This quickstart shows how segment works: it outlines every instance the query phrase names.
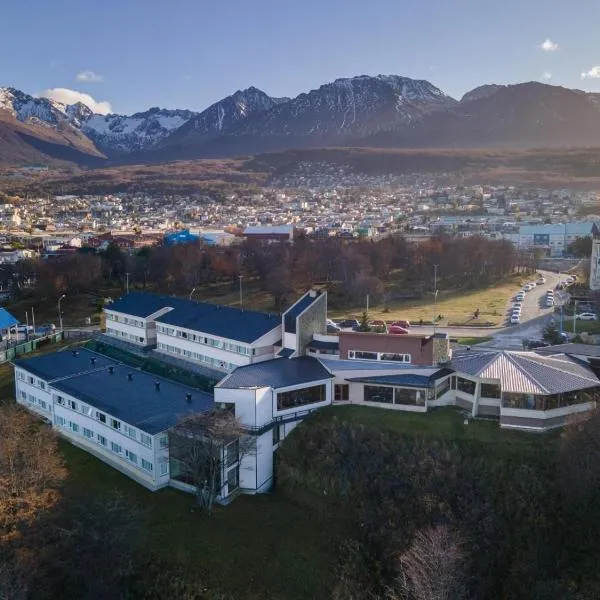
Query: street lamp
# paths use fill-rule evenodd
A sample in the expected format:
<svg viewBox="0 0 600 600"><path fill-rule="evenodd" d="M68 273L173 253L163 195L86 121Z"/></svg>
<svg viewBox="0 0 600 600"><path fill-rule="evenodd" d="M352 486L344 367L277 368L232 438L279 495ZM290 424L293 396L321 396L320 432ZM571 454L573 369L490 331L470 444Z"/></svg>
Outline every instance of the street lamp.
<svg viewBox="0 0 600 600"><path fill-rule="evenodd" d="M239 281L239 291L240 303L240 307L244 308L243 307L243 290L242 283L243 275L238 275Z"/></svg>
<svg viewBox="0 0 600 600"><path fill-rule="evenodd" d="M61 333L63 330L63 324L61 308L61 301L67 296L63 293L58 300L57 306L58 308L59 326Z"/></svg>
<svg viewBox="0 0 600 600"><path fill-rule="evenodd" d="M191 291L189 295L189 299L191 302L192 298L192 297L196 290L195 286Z"/></svg>

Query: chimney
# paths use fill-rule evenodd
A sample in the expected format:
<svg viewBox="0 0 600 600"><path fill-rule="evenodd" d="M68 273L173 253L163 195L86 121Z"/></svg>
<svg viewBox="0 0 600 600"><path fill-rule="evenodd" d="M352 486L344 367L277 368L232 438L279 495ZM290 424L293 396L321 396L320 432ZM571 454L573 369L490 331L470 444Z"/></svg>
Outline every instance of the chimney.
<svg viewBox="0 0 600 600"><path fill-rule="evenodd" d="M114 366L110 365L108 371L109 369L109 374L114 374Z"/></svg>
<svg viewBox="0 0 600 600"><path fill-rule="evenodd" d="M155 389L156 391L160 391L160 382L156 381L155 384Z"/></svg>
<svg viewBox="0 0 600 600"><path fill-rule="evenodd" d="M189 403L193 402L192 401L192 394L188 392L187 394L186 392L186 401Z"/></svg>
<svg viewBox="0 0 600 600"><path fill-rule="evenodd" d="M127 379L130 381L134 380L133 379L133 375L131 372L127 374Z"/></svg>

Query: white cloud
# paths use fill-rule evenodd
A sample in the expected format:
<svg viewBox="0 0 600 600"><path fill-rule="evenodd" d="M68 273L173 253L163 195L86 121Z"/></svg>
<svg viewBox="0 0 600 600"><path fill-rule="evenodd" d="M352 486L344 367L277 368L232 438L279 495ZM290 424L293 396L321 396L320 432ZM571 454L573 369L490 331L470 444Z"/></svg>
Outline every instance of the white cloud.
<svg viewBox="0 0 600 600"><path fill-rule="evenodd" d="M184 75L182 80L189 81L193 78L192 77L191 75Z"/></svg>
<svg viewBox="0 0 600 600"><path fill-rule="evenodd" d="M102 82L104 79L104 77L90 70L87 70L82 72L78 73L76 77L77 81L86 82Z"/></svg>
<svg viewBox="0 0 600 600"><path fill-rule="evenodd" d="M581 78L584 79L599 79L600 77L600 66L595 66L588 70L589 71L583 72L581 74Z"/></svg>
<svg viewBox="0 0 600 600"><path fill-rule="evenodd" d="M544 71L542 75L542 79L547 81L552 79L552 73L549 71Z"/></svg>
<svg viewBox="0 0 600 600"><path fill-rule="evenodd" d="M51 88L40 93L39 96L57 101L66 104L73 104L80 102L89 107L94 113L101 114L107 114L112 112L112 107L110 102L106 101L96 101L93 97L88 94L65 88Z"/></svg>
<svg viewBox="0 0 600 600"><path fill-rule="evenodd" d="M549 52L553 52L558 50L559 48L558 44L557 44L553 42L548 38L539 46L543 51Z"/></svg>

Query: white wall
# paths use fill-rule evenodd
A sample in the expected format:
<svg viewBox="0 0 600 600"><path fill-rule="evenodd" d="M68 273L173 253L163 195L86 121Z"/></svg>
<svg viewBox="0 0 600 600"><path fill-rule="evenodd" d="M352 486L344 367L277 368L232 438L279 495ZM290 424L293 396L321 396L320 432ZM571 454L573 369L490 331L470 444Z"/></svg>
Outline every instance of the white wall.
<svg viewBox="0 0 600 600"><path fill-rule="evenodd" d="M52 398L48 383L44 380L22 369L15 368L15 395L17 403L45 418L52 419ZM45 409L40 403L40 400L46 403ZM22 395L25 394L25 399Z"/></svg>
<svg viewBox="0 0 600 600"><path fill-rule="evenodd" d="M332 403L332 380L326 379L293 386L289 386L276 389L273 394L272 401L272 415L278 417L283 417L297 413L308 412L314 409L329 405ZM303 389L309 387L318 386L320 385L325 385L326 397L324 401L291 408L282 410L277 410L277 394L284 392Z"/></svg>

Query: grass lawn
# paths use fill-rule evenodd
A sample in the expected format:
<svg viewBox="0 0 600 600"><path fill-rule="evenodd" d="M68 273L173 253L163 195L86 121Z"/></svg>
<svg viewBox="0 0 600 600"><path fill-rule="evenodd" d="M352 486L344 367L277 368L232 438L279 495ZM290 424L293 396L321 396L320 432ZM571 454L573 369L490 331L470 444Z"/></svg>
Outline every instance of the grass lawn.
<svg viewBox="0 0 600 600"><path fill-rule="evenodd" d="M439 292L434 314L444 317L440 324L467 325L475 325L485 323L489 323L493 325L501 325L504 319L507 302L531 277L516 274L497 284L486 289L458 292ZM369 309L369 318L374 319L382 319L387 321L401 319L407 319L416 324L422 319L424 323L431 323L434 311L433 298L425 300L390 303L389 312L384 312L383 304ZM360 318L360 310L353 309L333 312L335 318ZM473 319L473 312L479 308L480 312L479 319Z"/></svg>
<svg viewBox="0 0 600 600"><path fill-rule="evenodd" d="M600 334L600 321L589 321L577 320L576 327L576 332L581 333L585 332L593 334ZM565 317L563 323L563 329L564 331L572 333L574 330L572 317Z"/></svg>

